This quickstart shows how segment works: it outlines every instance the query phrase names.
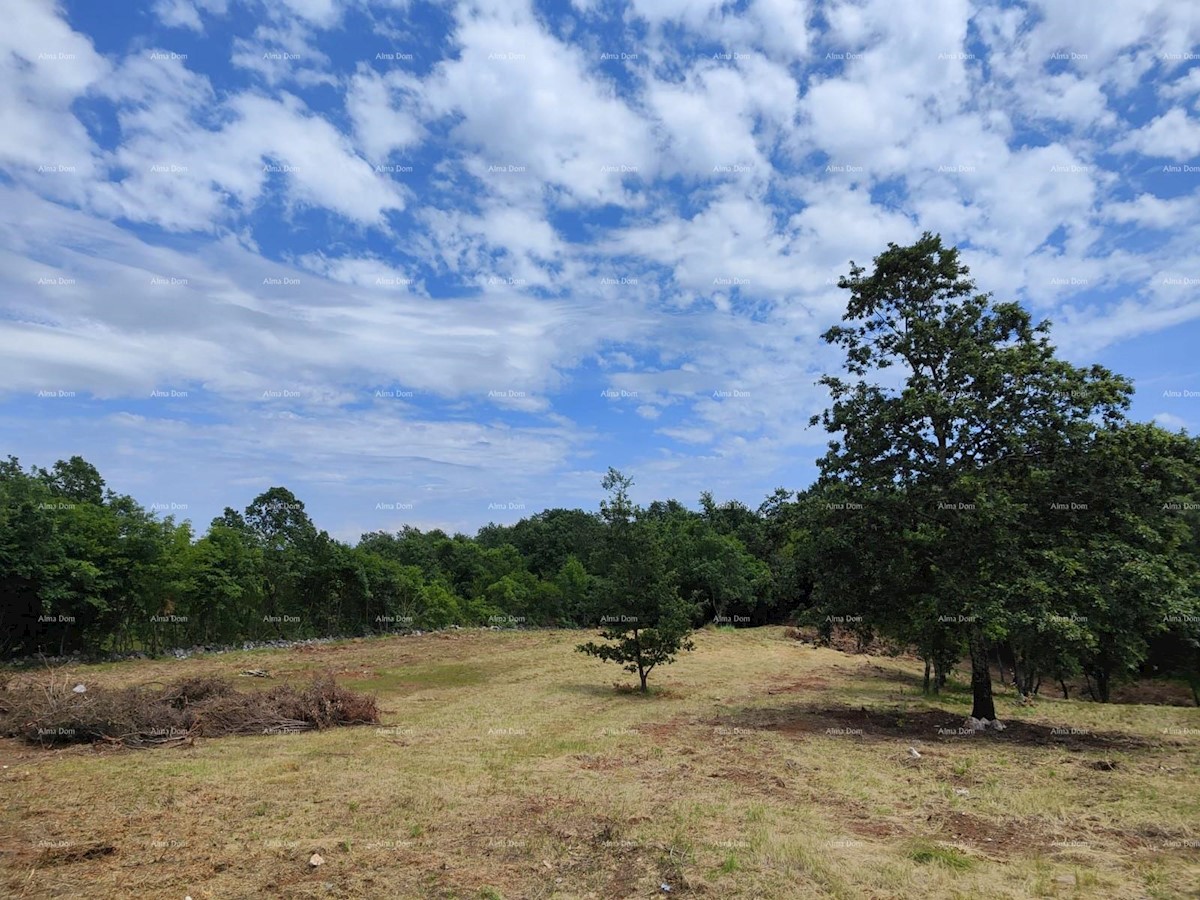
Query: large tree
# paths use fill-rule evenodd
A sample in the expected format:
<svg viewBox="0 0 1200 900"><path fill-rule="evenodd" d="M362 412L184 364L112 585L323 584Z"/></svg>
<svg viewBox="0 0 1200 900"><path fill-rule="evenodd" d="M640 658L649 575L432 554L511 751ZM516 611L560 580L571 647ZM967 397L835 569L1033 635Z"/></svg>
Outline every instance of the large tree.
<svg viewBox="0 0 1200 900"><path fill-rule="evenodd" d="M844 350L847 378L829 375L820 380L829 390L832 405L812 422L823 424L834 438L820 464L823 481L841 481L860 494L888 497L891 526L904 533L905 564L875 551L898 544L889 540L860 547L864 571L886 570L890 576L873 582L890 596L864 596L864 604L874 607L908 603L910 596L934 600L931 610L962 624L972 663L973 718L995 720L987 642L1004 637L1009 611L1020 604L1007 575L1012 554L1018 553L1019 510L1003 492L1004 478L1018 478L1024 469L1091 433L1099 423L1120 421L1132 388L1100 365L1081 369L1057 357L1045 321L1037 325L1016 302L997 302L977 289L955 247L944 247L940 237L927 233L911 246L888 245L869 272L855 263L838 284L850 294L843 322L824 333L825 341Z"/></svg>
<svg viewBox="0 0 1200 900"><path fill-rule="evenodd" d="M271 627L261 629L260 633L274 632L278 637L285 634L284 624L307 626L308 611L301 594L301 585L310 575L318 550L318 534L304 507L291 491L282 487L272 487L254 499L245 511L244 520L262 553L264 614L262 624ZM303 629L292 627L285 630L294 635Z"/></svg>

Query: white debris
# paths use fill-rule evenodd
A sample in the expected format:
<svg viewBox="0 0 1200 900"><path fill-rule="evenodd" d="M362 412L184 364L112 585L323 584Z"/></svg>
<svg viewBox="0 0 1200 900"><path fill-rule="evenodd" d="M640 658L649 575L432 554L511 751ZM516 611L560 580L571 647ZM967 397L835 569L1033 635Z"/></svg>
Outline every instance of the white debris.
<svg viewBox="0 0 1200 900"><path fill-rule="evenodd" d="M955 794L959 796L969 796L969 790L964 788L955 788Z"/></svg>
<svg viewBox="0 0 1200 900"><path fill-rule="evenodd" d="M310 858L309 863L310 867L318 867L323 865L324 861L323 857L315 852Z"/></svg>
<svg viewBox="0 0 1200 900"><path fill-rule="evenodd" d="M86 686L83 684L78 684L72 689L74 693L82 694L86 692Z"/></svg>
<svg viewBox="0 0 1200 900"><path fill-rule="evenodd" d="M923 756L913 747L909 747L907 752L910 758L915 759L919 759Z"/></svg>

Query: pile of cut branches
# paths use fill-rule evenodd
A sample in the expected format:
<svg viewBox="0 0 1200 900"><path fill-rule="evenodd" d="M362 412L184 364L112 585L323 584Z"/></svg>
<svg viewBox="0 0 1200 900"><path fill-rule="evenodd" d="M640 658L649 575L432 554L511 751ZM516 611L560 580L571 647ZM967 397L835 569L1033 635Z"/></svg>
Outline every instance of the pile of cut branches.
<svg viewBox="0 0 1200 900"><path fill-rule="evenodd" d="M285 683L260 691L239 691L227 680L209 676L188 679L165 686L155 685L121 689L89 688L51 670L47 678L13 680L0 691L0 733L46 747L93 742L139 748L190 743L197 737L214 737L237 734L281 734L360 724L377 724L379 715L375 697L344 689L329 675L319 676L301 689Z"/></svg>

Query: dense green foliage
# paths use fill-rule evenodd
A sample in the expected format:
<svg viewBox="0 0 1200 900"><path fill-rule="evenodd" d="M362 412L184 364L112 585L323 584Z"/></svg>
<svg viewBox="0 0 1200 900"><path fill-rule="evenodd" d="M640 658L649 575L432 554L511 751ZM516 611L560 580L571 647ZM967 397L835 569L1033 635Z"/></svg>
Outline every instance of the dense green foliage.
<svg viewBox="0 0 1200 900"><path fill-rule="evenodd" d="M656 503L627 521L613 520L607 505L598 513L552 508L510 525L487 525L475 537L406 527L395 533L369 532L352 547L315 528L300 500L282 486L264 491L242 513L228 507L197 539L188 522L178 523L108 489L99 471L76 456L51 468L24 470L15 458L0 464L0 652L8 657L39 653L159 651L173 647L229 644L241 641L434 629L457 625L596 627L606 615L631 616L631 604L641 604L643 619L657 619L663 589L679 602L662 605L687 629L710 619L741 624L782 622L804 599L787 584L774 582L769 560L790 557L793 535L780 525L783 512L754 513L735 503L719 506L706 497L700 512L676 502Z"/></svg>
<svg viewBox="0 0 1200 900"><path fill-rule="evenodd" d="M621 664L626 671L638 674L642 691L646 691L649 673L659 665L669 664L679 652L693 649L689 635L695 608L679 595L678 573L671 566L662 532L630 500L628 493L632 480L611 468L602 483L611 496L600 505L605 532L599 559L601 569L596 592L601 612L600 623L602 643L591 641L578 645L579 652ZM685 557L680 560L686 566L692 561Z"/></svg>
<svg viewBox="0 0 1200 900"><path fill-rule="evenodd" d="M1048 338L1049 323L1034 324L1024 308L978 293L955 249L928 234L911 247L888 246L870 273L856 265L839 284L851 293L844 322L825 333L826 341L844 350L847 378L825 377L833 404L818 421L835 437L822 461L814 508L816 602L830 616L916 644L942 683L946 669L964 655L970 656L975 719L995 719L990 661L1008 658L1019 690L1030 694L1042 676L1061 679L1081 672L1095 681L1100 699L1108 699L1110 683L1144 661L1149 640L1176 624L1195 642L1198 607L1194 524L1198 482L1196 440L1125 420L1130 384L1099 366L1079 368L1058 358Z"/></svg>

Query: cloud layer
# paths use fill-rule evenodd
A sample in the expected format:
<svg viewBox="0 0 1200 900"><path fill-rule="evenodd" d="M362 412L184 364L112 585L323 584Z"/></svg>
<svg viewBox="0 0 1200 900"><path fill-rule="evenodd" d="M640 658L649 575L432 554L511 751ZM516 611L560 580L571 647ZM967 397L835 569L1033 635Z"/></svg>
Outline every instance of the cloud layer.
<svg viewBox="0 0 1200 900"><path fill-rule="evenodd" d="M434 5L363 0L156 0L152 14L98 21L81 5L32 0L15 8L0 41L1 404L11 451L41 463L76 452L97 460L121 489L186 505L197 523L275 482L293 486L341 536L407 521L468 529L552 505L594 504L600 472L611 463L632 471L644 497L673 495L690 502L706 487L753 503L776 485L804 486L825 438L805 425L824 400L813 382L836 362L817 339L843 310L835 279L850 265L929 229L960 245L981 286L1052 318L1062 351L1082 363L1099 359L1139 379L1197 392L1182 352L1200 316L1200 10L1168 0L1135 4L806 2L577 4L570 10L505 2ZM1144 417L1195 430L1200 414L1155 388L1137 408Z"/></svg>

